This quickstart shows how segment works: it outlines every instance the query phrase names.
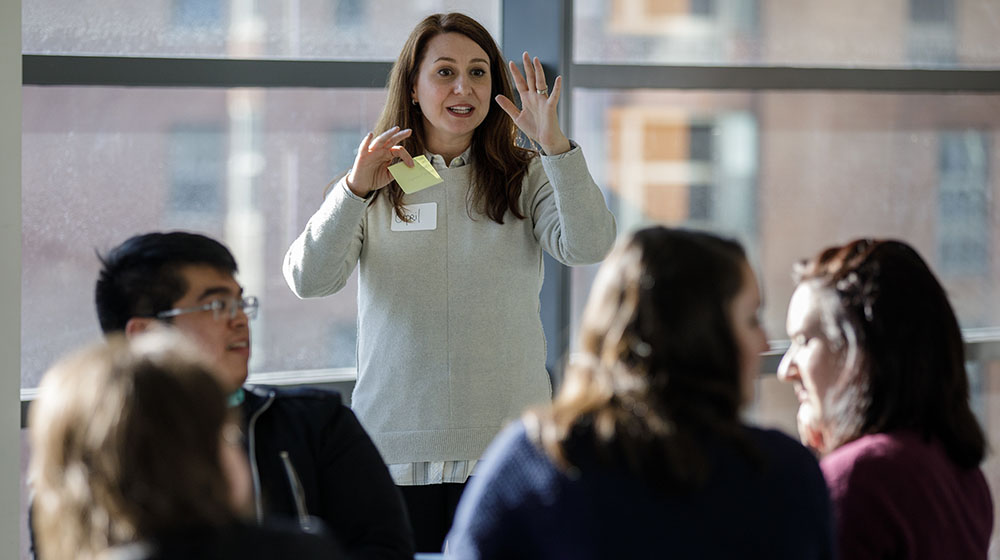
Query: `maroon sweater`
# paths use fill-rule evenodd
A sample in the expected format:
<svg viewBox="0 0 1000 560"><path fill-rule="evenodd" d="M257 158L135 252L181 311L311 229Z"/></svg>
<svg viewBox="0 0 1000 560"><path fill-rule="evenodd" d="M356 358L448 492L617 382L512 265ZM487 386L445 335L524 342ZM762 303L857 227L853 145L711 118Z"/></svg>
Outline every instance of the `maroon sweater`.
<svg viewBox="0 0 1000 560"><path fill-rule="evenodd" d="M905 559L986 558L993 524L993 506L989 488L981 469L962 469L951 461L939 443L925 441L913 432L899 432L866 436L834 450L820 462L829 488L834 509L837 547L840 558L854 560L893 558Z"/></svg>

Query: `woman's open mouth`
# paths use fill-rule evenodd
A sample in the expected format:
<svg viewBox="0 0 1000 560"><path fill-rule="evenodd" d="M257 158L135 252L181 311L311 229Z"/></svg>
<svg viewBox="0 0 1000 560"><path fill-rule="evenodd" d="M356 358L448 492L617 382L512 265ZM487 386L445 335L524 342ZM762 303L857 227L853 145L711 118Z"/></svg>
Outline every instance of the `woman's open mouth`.
<svg viewBox="0 0 1000 560"><path fill-rule="evenodd" d="M453 115L460 117L464 117L470 115L474 111L474 107L470 105L456 105L458 106L447 107L447 111Z"/></svg>

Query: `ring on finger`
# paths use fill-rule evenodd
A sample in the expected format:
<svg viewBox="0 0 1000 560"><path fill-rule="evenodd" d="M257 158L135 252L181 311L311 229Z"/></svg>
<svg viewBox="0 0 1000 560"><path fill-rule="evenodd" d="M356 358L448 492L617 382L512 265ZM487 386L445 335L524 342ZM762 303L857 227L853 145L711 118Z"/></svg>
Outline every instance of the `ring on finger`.
<svg viewBox="0 0 1000 560"><path fill-rule="evenodd" d="M536 93L540 95L546 96L548 95L548 91L546 87L545 89L536 89Z"/></svg>

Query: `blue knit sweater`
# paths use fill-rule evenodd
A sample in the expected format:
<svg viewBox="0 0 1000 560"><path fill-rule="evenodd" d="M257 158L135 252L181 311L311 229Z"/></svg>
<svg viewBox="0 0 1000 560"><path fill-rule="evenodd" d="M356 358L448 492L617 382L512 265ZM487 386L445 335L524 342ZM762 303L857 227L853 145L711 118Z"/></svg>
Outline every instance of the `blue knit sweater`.
<svg viewBox="0 0 1000 560"><path fill-rule="evenodd" d="M828 494L816 460L802 445L777 431L746 428L751 443L760 451L764 463L758 468L741 453L726 446L706 445L713 469L706 487L687 496L667 496L619 470L602 467L595 461L582 461L583 467L569 474L557 468L543 451L530 441L521 422L506 429L491 445L476 475L472 477L460 504L448 542L448 557L467 559L513 558L524 559L673 558L809 559L832 559L832 524Z"/></svg>

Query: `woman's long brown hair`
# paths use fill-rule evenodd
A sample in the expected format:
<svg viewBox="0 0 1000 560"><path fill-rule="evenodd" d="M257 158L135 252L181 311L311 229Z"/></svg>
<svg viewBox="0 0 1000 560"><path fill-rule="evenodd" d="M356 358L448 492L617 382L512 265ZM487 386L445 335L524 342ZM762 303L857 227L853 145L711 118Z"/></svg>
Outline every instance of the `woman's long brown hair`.
<svg viewBox="0 0 1000 560"><path fill-rule="evenodd" d="M491 98L500 93L513 100L513 89L501 51L486 29L472 18L460 13L430 15L416 26L411 33L391 71L386 104L375 126L374 133L378 135L394 126L413 130L413 134L401 143L411 155L423 154L426 150L424 123L419 107L411 102L411 92L415 87L420 66L430 39L445 33L459 33L474 41L488 54L492 79ZM519 131L512 120L500 107L491 102L487 115L475 131L472 140L473 178L468 200L470 215L475 211L502 225L508 209L516 219L524 219L525 215L518 205L523 180L534 152L518 146ZM394 180L387 186L374 193L375 198L385 191L398 217L405 220L402 208L405 193Z"/></svg>
<svg viewBox="0 0 1000 560"><path fill-rule="evenodd" d="M638 231L614 249L598 273L583 315L579 351L552 406L529 412L524 419L529 433L555 462L564 468L580 467L580 457L596 457L601 463L619 467L667 494L695 490L709 477L713 467L705 441L720 442L744 452L755 463L759 458L746 437L738 413L742 400L739 346L733 332L730 305L745 281L746 258L739 244L704 233L656 227Z"/></svg>

